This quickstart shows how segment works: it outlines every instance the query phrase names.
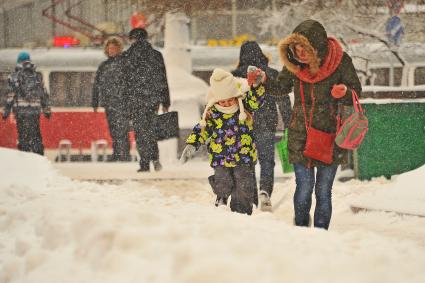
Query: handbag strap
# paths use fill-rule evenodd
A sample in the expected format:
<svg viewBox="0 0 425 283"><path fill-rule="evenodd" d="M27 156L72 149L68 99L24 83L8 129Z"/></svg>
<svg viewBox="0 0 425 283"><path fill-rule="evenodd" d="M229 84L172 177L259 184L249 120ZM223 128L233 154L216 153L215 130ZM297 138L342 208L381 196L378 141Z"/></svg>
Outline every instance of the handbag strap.
<svg viewBox="0 0 425 283"><path fill-rule="evenodd" d="M352 88L352 93L353 107L356 113L357 112L363 113L364 112L359 100L358 96L355 90L353 89ZM337 130L338 132L342 124L341 114L340 107L341 106L340 104L338 108L337 123Z"/></svg>
<svg viewBox="0 0 425 283"><path fill-rule="evenodd" d="M338 132L342 124L341 113L344 111L342 110L344 106L340 103L338 103L337 110L337 114L336 118L337 122L337 130L336 128L337 132Z"/></svg>
<svg viewBox="0 0 425 283"><path fill-rule="evenodd" d="M312 124L313 114L315 101L314 94L313 84L310 85L310 93L312 104L310 112L310 118L308 123L307 118L305 101L304 90L302 81L300 79L300 92L303 110L304 118L306 128L307 132L309 128Z"/></svg>
<svg viewBox="0 0 425 283"><path fill-rule="evenodd" d="M364 112L359 100L358 96L354 89L352 89L352 93L353 105L355 111L358 112Z"/></svg>

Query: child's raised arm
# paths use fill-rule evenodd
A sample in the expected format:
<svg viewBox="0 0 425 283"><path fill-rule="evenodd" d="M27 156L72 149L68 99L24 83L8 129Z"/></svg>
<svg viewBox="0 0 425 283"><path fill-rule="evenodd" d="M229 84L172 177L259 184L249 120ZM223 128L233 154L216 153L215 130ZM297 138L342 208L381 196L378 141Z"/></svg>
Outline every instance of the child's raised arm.
<svg viewBox="0 0 425 283"><path fill-rule="evenodd" d="M251 87L251 90L248 91L244 99L244 105L246 109L250 112L254 112L260 108L263 105L264 101L265 93L265 89L263 85L262 84L257 87L258 88Z"/></svg>
<svg viewBox="0 0 425 283"><path fill-rule="evenodd" d="M264 101L265 92L264 83L267 79L265 73L260 69L254 66L249 66L247 72L247 78L250 89L246 94L244 101L244 106L249 112L253 112L259 109L263 105Z"/></svg>

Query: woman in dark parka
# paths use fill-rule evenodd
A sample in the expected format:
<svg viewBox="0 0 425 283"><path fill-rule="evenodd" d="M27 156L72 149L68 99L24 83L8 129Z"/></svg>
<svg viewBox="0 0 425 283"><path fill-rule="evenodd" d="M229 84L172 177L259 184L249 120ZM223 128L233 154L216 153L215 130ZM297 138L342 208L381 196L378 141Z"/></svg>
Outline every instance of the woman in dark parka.
<svg viewBox="0 0 425 283"><path fill-rule="evenodd" d="M266 94L263 106L254 113L254 137L256 141L260 166L260 209L265 210L272 210L270 198L273 191L274 182L275 152L275 134L278 121L278 106L284 122L284 127L288 127L291 109L291 104L288 96L272 96L268 95L269 86L268 82L277 79L278 71L268 66L268 59L263 53L257 42L253 41L247 41L242 44L240 51L240 55L238 67L232 71L233 76L246 78L248 66L252 65L258 67L266 73L267 80L265 83Z"/></svg>
<svg viewBox="0 0 425 283"><path fill-rule="evenodd" d="M292 34L282 40L278 46L281 59L284 66L277 79L273 83L272 94L279 95L294 91L294 104L288 132L288 139L289 161L294 164L296 179L296 189L294 197L295 222L297 226L310 226L310 212L313 189L315 190L316 202L314 217L314 227L328 229L332 213L331 192L338 165L347 162L347 151L334 145L331 165L320 161L304 156L307 136L307 125L324 132L335 133L337 124L336 120L338 105L352 105L351 91L355 90L360 97L361 91L361 85L349 55L345 53L337 40L328 36L324 28L319 22L312 20L306 20L297 26ZM301 96L301 87L305 98L305 108L303 108ZM312 113L311 125L309 120Z"/></svg>

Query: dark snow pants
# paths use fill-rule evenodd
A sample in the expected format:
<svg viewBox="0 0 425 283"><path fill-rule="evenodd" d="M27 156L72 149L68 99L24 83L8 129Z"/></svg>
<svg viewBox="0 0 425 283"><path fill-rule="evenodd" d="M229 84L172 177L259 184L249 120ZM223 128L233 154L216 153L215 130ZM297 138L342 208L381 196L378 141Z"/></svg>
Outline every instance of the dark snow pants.
<svg viewBox="0 0 425 283"><path fill-rule="evenodd" d="M223 167L216 167L214 170L214 182L213 191L217 196L226 198L231 197L230 207L232 211L250 215L252 214L252 208L253 204L258 205L258 197L254 166L248 165L241 165L233 168Z"/></svg>
<svg viewBox="0 0 425 283"><path fill-rule="evenodd" d="M112 140L112 147L113 151L112 158L113 161L130 161L130 152L129 129L129 119L124 115L123 111L120 111L113 108L106 108L105 112L108 124L109 130Z"/></svg>
<svg viewBox="0 0 425 283"><path fill-rule="evenodd" d="M301 164L294 164L294 168L296 179L296 190L294 196L295 225L300 226L309 226L310 211L312 200L313 189L315 190L316 202L316 206L314 214L314 227L328 229L330 222L332 211L332 187L337 169L337 165L321 166L316 167L317 171L315 175L315 168L308 168Z"/></svg>
<svg viewBox="0 0 425 283"><path fill-rule="evenodd" d="M274 142L275 133L271 131L256 131L254 128L254 135L257 148L258 155L258 159L260 164L260 190L266 191L270 197L273 191L274 181L275 153L275 149Z"/></svg>
<svg viewBox="0 0 425 283"><path fill-rule="evenodd" d="M140 169L148 171L149 167L150 161L159 160L159 153L158 144L156 136L155 125L156 115L157 115L155 111L146 111L137 113L133 119L133 129L134 129L137 148L140 158Z"/></svg>
<svg viewBox="0 0 425 283"><path fill-rule="evenodd" d="M18 149L22 151L31 152L38 153L36 154L44 155L44 147L42 142L42 138L40 128L40 114L36 113L37 114L29 113L18 113L16 116L17 129L18 133Z"/></svg>

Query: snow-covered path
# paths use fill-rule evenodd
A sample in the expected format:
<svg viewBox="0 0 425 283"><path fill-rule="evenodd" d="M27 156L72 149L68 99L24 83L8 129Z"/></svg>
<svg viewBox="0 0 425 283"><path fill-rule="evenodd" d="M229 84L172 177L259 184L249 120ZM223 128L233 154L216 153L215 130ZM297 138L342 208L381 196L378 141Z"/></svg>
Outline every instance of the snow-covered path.
<svg viewBox="0 0 425 283"><path fill-rule="evenodd" d="M227 208L214 208L212 192L204 179L167 180L147 179L114 185L72 180L59 174L47 160L42 157L10 150L0 149L1 164L0 193L0 282L266 282L425 282L425 218L377 212L353 214L349 207L351 200L359 195L375 190L391 182L383 179L367 182L351 181L347 183L336 183L334 189L334 212L330 231L292 227L292 198L294 187L293 179L278 181L272 201L276 204L274 213L255 212L251 217L229 212Z"/></svg>

